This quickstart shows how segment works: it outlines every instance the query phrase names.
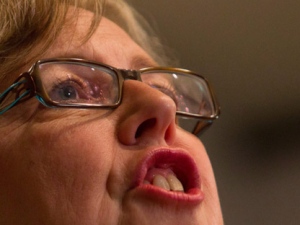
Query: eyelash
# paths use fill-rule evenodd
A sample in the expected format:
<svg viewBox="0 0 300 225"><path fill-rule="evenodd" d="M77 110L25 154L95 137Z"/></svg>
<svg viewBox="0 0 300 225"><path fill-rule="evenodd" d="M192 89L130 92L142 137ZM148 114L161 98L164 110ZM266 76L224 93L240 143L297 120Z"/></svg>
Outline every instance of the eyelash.
<svg viewBox="0 0 300 225"><path fill-rule="evenodd" d="M177 94L173 86L170 84L166 82L165 82L161 84L148 84L152 87L158 90L167 95L171 98L172 98L176 105L177 107L178 105L178 101Z"/></svg>

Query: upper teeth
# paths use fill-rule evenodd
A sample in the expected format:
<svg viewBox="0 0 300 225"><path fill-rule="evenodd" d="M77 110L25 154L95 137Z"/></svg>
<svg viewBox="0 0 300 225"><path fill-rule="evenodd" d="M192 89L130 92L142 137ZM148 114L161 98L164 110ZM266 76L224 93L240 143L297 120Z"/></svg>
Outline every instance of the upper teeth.
<svg viewBox="0 0 300 225"><path fill-rule="evenodd" d="M182 191L183 193L184 189L183 186L179 179L173 174L168 174L165 178L164 176L160 174L155 174L157 175L154 175L152 183L155 186L157 186L169 191Z"/></svg>

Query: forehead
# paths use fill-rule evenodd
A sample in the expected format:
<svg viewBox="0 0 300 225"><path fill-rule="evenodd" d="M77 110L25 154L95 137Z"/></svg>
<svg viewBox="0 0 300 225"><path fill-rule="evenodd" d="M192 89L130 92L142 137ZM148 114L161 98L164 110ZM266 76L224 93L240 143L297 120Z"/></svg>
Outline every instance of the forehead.
<svg viewBox="0 0 300 225"><path fill-rule="evenodd" d="M133 69L157 65L151 58L140 46L136 44L126 32L115 23L104 17L101 20L99 25L89 40L84 41L88 32L89 27L93 17L93 13L80 8L78 16L73 18L71 11L68 15L68 19L62 30L62 31L54 43L42 57L46 58L69 57L82 58L90 60L97 61L108 64L112 66L120 68Z"/></svg>

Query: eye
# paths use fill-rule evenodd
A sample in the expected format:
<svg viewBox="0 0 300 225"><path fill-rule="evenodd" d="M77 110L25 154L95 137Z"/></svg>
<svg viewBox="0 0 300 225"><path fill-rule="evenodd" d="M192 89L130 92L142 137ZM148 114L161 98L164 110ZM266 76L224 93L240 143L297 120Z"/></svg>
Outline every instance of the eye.
<svg viewBox="0 0 300 225"><path fill-rule="evenodd" d="M70 86L67 86L59 90L59 95L63 100L72 99L76 98L77 94L77 93L74 87Z"/></svg>
<svg viewBox="0 0 300 225"><path fill-rule="evenodd" d="M65 86L67 87L63 87L58 90L58 94L61 99L65 100L72 99L76 99L77 95L77 92L75 88L71 86Z"/></svg>
<svg viewBox="0 0 300 225"><path fill-rule="evenodd" d="M78 101L78 99L85 99L87 100L89 98L88 95L86 88L83 83L78 83L78 81L70 80L66 80L64 81L60 81L55 85L53 87L49 94L51 99L58 102L63 102L61 101L67 102L71 102Z"/></svg>

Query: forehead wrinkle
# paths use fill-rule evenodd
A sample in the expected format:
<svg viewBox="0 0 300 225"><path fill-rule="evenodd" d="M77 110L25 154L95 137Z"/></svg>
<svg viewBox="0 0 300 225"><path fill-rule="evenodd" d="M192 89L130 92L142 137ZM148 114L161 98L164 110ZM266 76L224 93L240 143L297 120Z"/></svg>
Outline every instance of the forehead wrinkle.
<svg viewBox="0 0 300 225"><path fill-rule="evenodd" d="M146 67L151 67L157 65L144 50L135 42L132 39L125 31L116 24L104 17L101 19L108 22L102 25L104 26L98 28L95 33L95 34L91 39L90 45L94 52L94 60L98 61L99 59L104 63L117 67L117 65L111 64L114 62L103 61L106 57L105 58L105 54L109 54L113 55L116 62L124 62L128 61L127 68L120 68L123 69L138 69ZM95 50L99 41L101 41L108 44L102 45L102 50L99 52ZM133 48L126 48L128 42L133 42L131 43L136 46ZM108 25L110 29L106 29ZM118 38L121 34L122 38Z"/></svg>
<svg viewBox="0 0 300 225"><path fill-rule="evenodd" d="M102 46L101 51L97 51L96 43L92 42L89 43L89 48L87 58L94 61L101 62L120 69L139 69L147 67L153 67L157 65L147 53L141 48L142 52L136 52L129 49L124 48L125 43L121 43L117 41L112 40L112 38L103 36L100 38L105 42L107 38L107 45ZM113 56L114 61L112 61L105 56L107 54ZM122 67L118 66L119 62L125 62ZM90 59L89 55L94 56ZM80 52L85 52L84 50Z"/></svg>

